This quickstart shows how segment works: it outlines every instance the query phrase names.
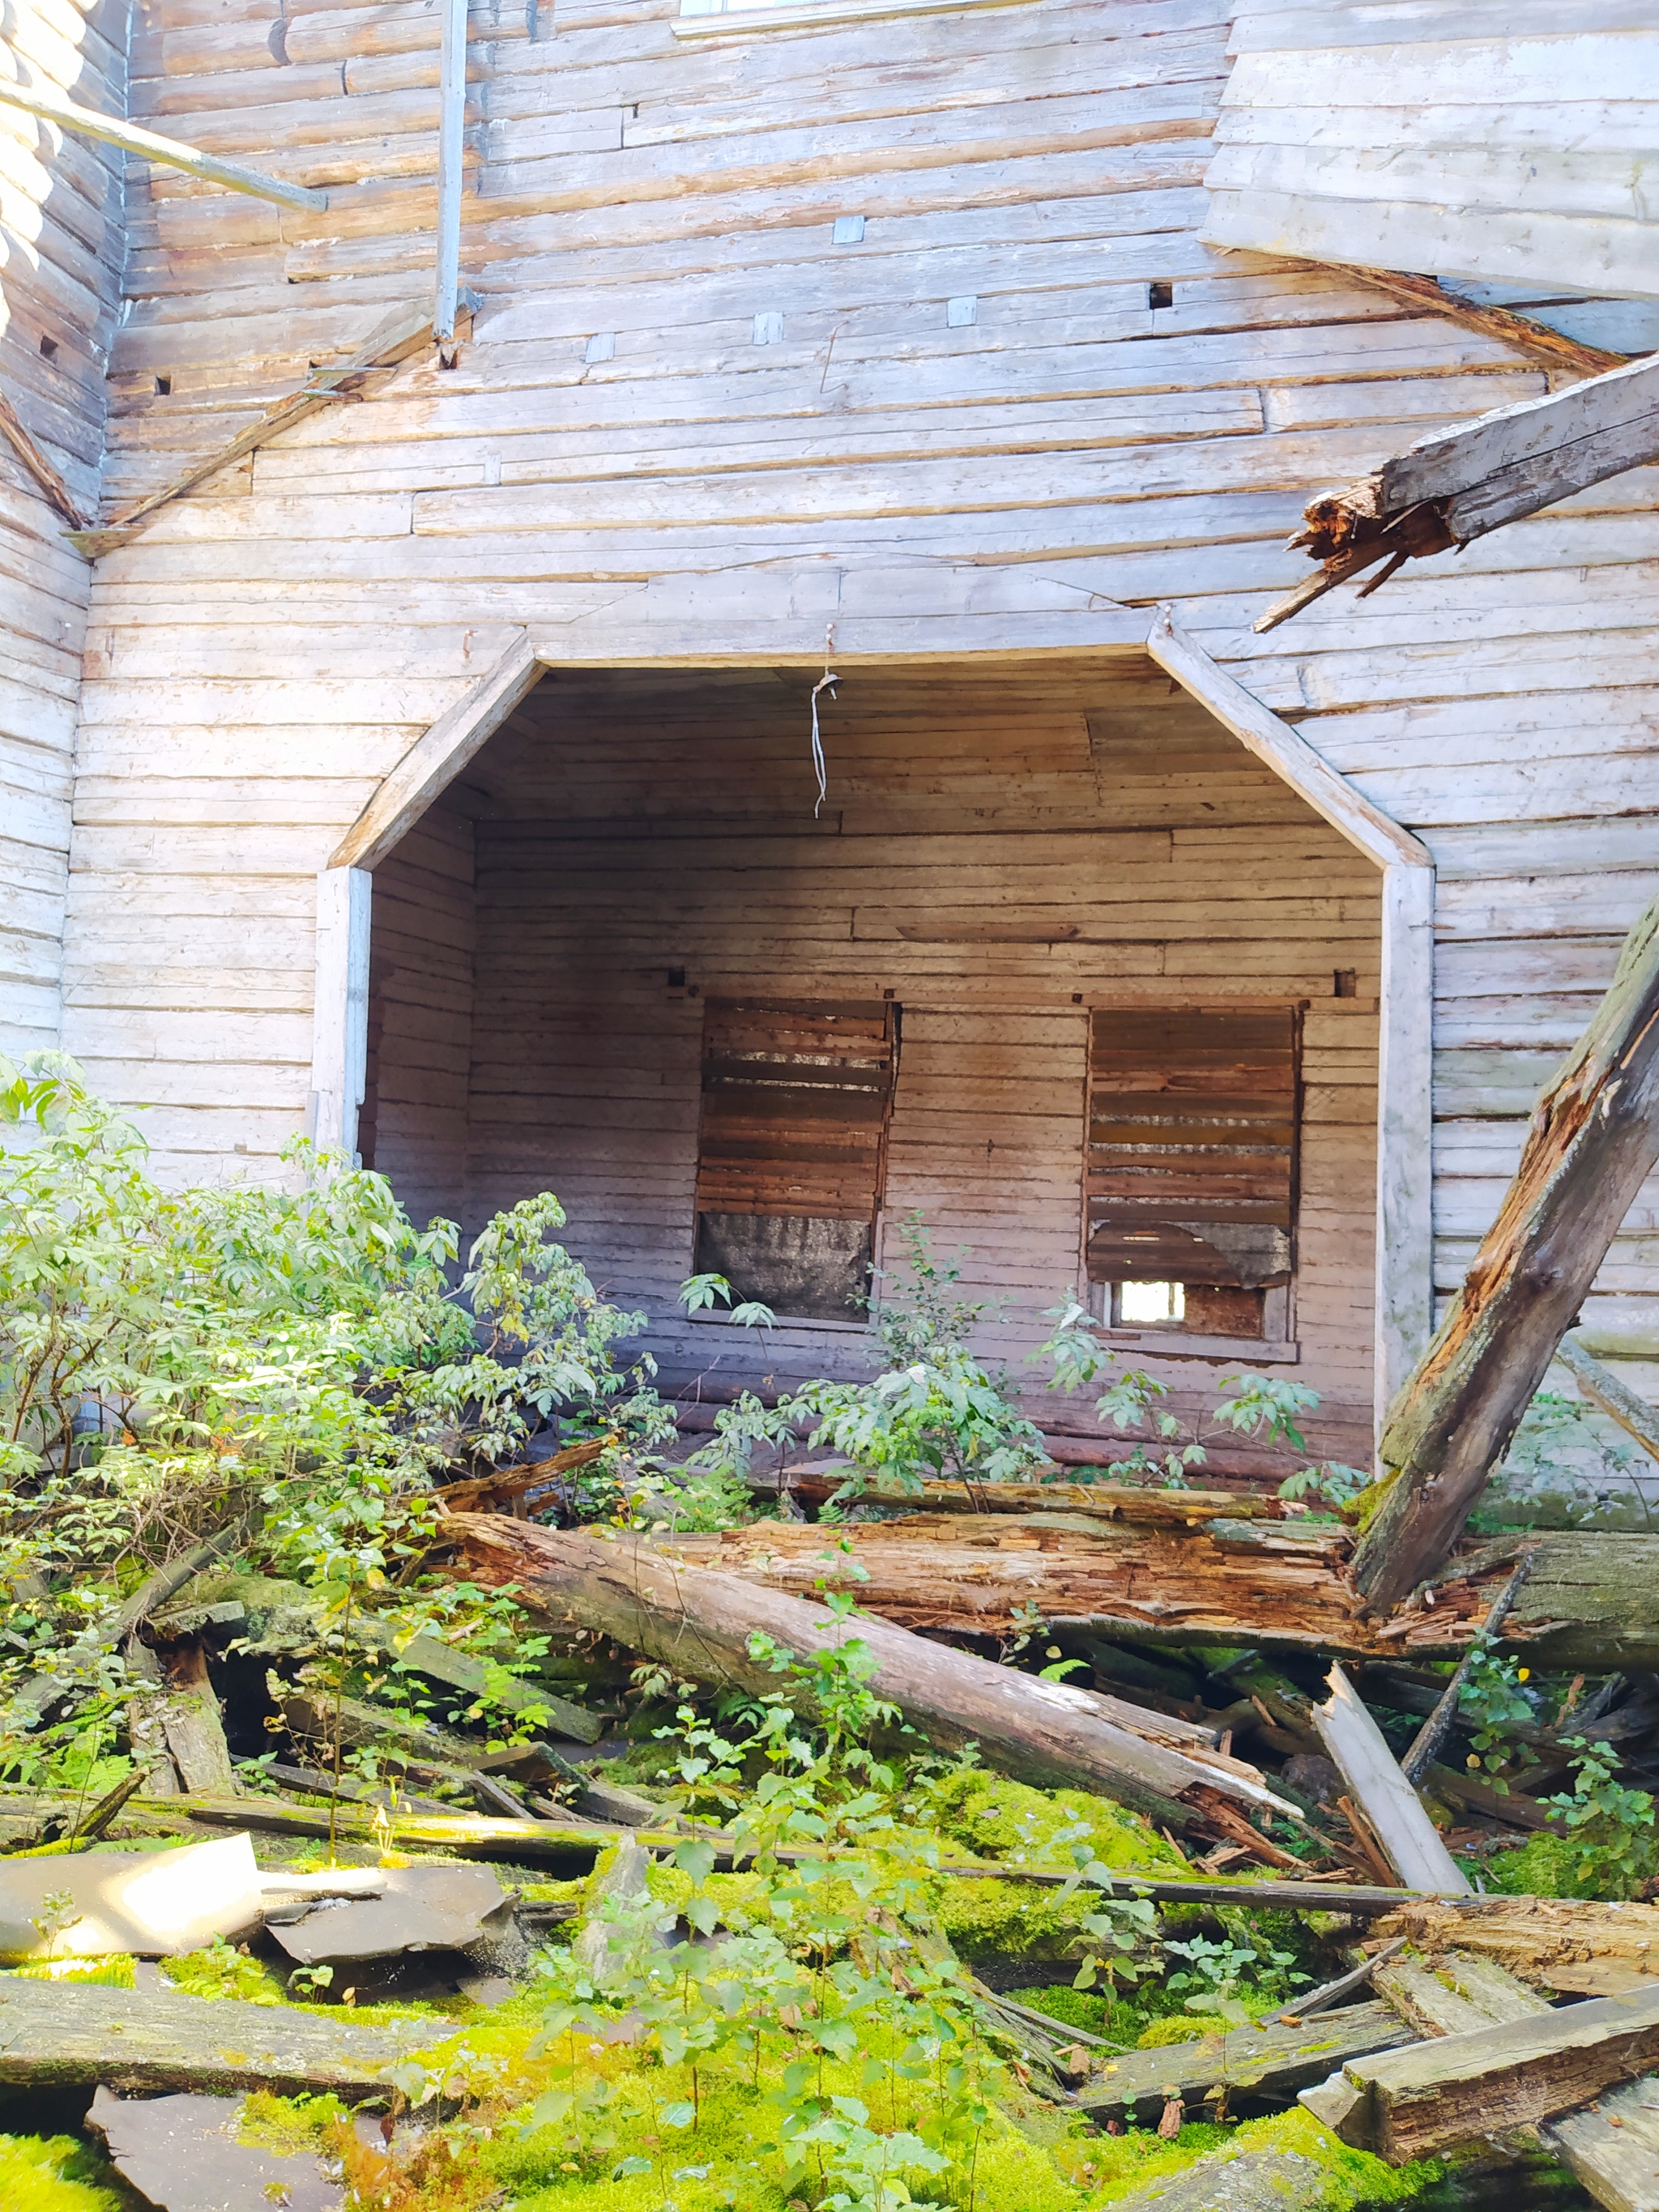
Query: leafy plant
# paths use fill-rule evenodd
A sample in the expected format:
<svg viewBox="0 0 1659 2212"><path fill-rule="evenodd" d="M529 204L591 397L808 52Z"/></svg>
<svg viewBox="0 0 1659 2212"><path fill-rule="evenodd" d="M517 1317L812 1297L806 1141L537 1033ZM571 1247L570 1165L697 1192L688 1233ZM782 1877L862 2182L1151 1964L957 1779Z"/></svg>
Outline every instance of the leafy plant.
<svg viewBox="0 0 1659 2212"><path fill-rule="evenodd" d="M1544 1801L1563 1819L1572 1870L1581 1894L1632 1896L1655 1874L1655 1800L1649 1791L1630 1788L1616 1780L1620 1760L1609 1747L1579 1736L1566 1740L1575 1752L1573 1790Z"/></svg>
<svg viewBox="0 0 1659 2212"><path fill-rule="evenodd" d="M1479 1638L1469 1656L1469 1672L1458 1694L1459 1717L1474 1723L1468 1765L1483 1766L1500 1791L1507 1787L1501 1772L1519 1756L1527 1756L1524 1746L1517 1744L1512 1733L1517 1723L1531 1723L1535 1718L1534 1705L1525 1687L1531 1669L1493 1650L1485 1638Z"/></svg>

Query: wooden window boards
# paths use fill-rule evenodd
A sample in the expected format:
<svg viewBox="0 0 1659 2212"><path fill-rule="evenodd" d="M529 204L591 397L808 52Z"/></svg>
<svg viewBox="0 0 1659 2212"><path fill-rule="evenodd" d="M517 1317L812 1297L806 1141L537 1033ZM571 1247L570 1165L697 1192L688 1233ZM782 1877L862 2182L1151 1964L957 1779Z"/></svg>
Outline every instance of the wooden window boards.
<svg viewBox="0 0 1659 2212"><path fill-rule="evenodd" d="M893 1003L711 999L705 1003L701 1119L696 1200L696 1270L725 1274L737 1299L760 1299L783 1317L853 1323L863 1322L884 1186L888 1132L897 1058L899 1011Z"/></svg>
<svg viewBox="0 0 1659 2212"><path fill-rule="evenodd" d="M1258 1334L1262 1291L1290 1281L1293 1272L1299 1114L1300 1007L1255 1006L1099 1009L1091 1013L1085 1207L1086 1267L1091 1282L1162 1281L1188 1285L1187 1327L1216 1334Z"/></svg>

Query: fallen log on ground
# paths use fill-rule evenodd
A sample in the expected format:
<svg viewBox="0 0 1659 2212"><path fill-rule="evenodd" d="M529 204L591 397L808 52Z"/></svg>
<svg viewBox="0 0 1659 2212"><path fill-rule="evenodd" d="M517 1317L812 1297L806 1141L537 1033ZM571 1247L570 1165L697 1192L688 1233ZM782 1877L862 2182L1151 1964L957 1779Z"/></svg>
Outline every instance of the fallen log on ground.
<svg viewBox="0 0 1659 2212"><path fill-rule="evenodd" d="M1345 2141L1399 2165L1444 2152L1504 2130L1537 2124L1587 2104L1603 2090L1645 2073L1659 2057L1659 1992L1585 2001L1530 2018L1415 2044L1411 2048L1344 2060L1340 2072L1304 2101Z"/></svg>
<svg viewBox="0 0 1659 2212"><path fill-rule="evenodd" d="M599 1632L703 1683L727 1683L756 1693L808 1694L805 1685L750 1656L750 1641L759 1632L794 1657L809 1660L855 1632L878 1662L869 1686L939 1749L957 1753L974 1742L987 1763L1030 1784L1091 1788L1183 1832L1207 1825L1206 1791L1255 1809L1294 1810L1271 1791L1257 1771L1190 1741L1205 1732L1154 1712L1141 1716L1149 1733L1133 1733L1122 1721L1133 1709L1062 1682L1042 1681L915 1636L884 1620L861 1619L850 1632L823 1607L680 1561L631 1539L606 1540L586 1533L557 1532L502 1516L453 1516L443 1524L479 1580L517 1584L524 1599L557 1618ZM1170 1730L1185 1729L1188 1749L1172 1748Z"/></svg>
<svg viewBox="0 0 1659 2212"><path fill-rule="evenodd" d="M1533 1534L1473 1548L1465 1566L1449 1569L1433 1599L1382 1622L1369 1620L1346 1569L1352 1534L1333 1524L1210 1522L1191 1528L1147 1527L1060 1514L967 1521L961 1516L920 1515L836 1529L770 1520L720 1533L656 1539L660 1553L771 1589L808 1595L836 1580L866 1609L912 1631L1008 1635L1018 1608L1033 1603L1060 1638L1100 1638L1314 1650L1349 1660L1460 1656L1484 1625L1524 1544L1531 1563L1499 1639L1536 1666L1588 1671L1659 1668L1659 1535ZM482 1525L505 1531L514 1525L497 1516Z"/></svg>
<svg viewBox="0 0 1659 2212"><path fill-rule="evenodd" d="M1376 1610L1392 1608L1448 1557L1580 1307L1640 1186L1659 1158L1659 902L1630 931L1611 986L1581 1040L1535 1105L1520 1164L1495 1221L1427 1351L1391 1407L1378 1448L1387 1484L1354 1558L1355 1581Z"/></svg>
<svg viewBox="0 0 1659 2212"><path fill-rule="evenodd" d="M1414 2040L1414 2031L1386 2003L1369 2002L1333 2011L1304 2024L1252 2027L1151 2051L1125 2053L1077 2097L1076 2102L1095 2119L1125 2118L1137 2112L1157 2111L1176 2098L1199 2115L1218 2087L1282 2103L1352 2059L1391 2051Z"/></svg>
<svg viewBox="0 0 1659 2212"><path fill-rule="evenodd" d="M923 1514L1022 1515L1061 1511L1148 1527L1191 1528L1215 1521L1294 1521L1279 1498L1231 1492L1142 1487L1121 1483L1066 1481L999 1484L926 1480L913 1491L873 1481L857 1493L857 1502L903 1508ZM841 1490L850 1468L837 1473L785 1471L783 1487L804 1503L823 1504ZM763 1498L775 1495L779 1486L769 1479L755 1477L749 1486Z"/></svg>
<svg viewBox="0 0 1659 2212"><path fill-rule="evenodd" d="M222 2092L257 2087L287 2095L329 2091L350 2102L384 2094L390 2087L390 2069L410 2052L434 2039L429 2019L381 2027L323 2018L290 2008L191 1996L177 1991L137 1990L9 1978L0 1978L0 2083L38 2088L100 2083L154 2094L191 2089Z"/></svg>

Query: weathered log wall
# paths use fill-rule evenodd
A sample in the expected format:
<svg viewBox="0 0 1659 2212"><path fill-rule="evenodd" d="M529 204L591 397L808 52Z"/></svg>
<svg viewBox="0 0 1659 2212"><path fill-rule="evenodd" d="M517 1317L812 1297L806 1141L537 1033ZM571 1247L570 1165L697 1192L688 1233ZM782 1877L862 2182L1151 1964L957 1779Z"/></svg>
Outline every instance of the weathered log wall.
<svg viewBox="0 0 1659 2212"><path fill-rule="evenodd" d="M70 835L73 748L90 570L59 536L65 522L3 438L0 438L0 1051L14 1053L57 1045L60 1031L64 925ZM0 394L82 511L96 504L104 437L104 376L119 302L124 244L121 156L103 145L67 139L54 127L9 106L0 112ZM62 4L12 10L5 70L87 105L121 110L125 98L126 8L123 0L62 0Z"/></svg>
<svg viewBox="0 0 1659 2212"><path fill-rule="evenodd" d="M1439 1287L1455 1287L1511 1172L1530 1101L1610 974L1617 939L1652 892L1652 481L1631 474L1358 603L1340 592L1288 630L1253 644L1248 623L1303 572L1283 546L1310 495L1371 469L1419 429L1540 392L1544 373L1504 345L1347 282L1200 245L1209 133L1229 66L1218 0L1131 0L1106 12L1068 0L677 40L671 3L476 8L464 271L485 303L454 372L411 367L230 471L101 563L82 730L69 1041L117 1096L146 1102L164 1163L271 1156L306 1110L315 869L408 742L527 625L640 654L651 609L664 657L693 658L715 627L766 617L797 666L822 647L841 578L899 562L999 570L1079 605L1175 598L1186 626L1433 850L1439 867L1437 1189ZM156 0L136 53L134 112L330 190L328 213L301 216L158 176L141 185L116 377L115 491L137 494L212 446L430 277L438 26L426 8L229 6L206 23L189 0ZM1644 1198L1585 1310L1588 1340L1603 1352L1659 1354L1659 1291Z"/></svg>

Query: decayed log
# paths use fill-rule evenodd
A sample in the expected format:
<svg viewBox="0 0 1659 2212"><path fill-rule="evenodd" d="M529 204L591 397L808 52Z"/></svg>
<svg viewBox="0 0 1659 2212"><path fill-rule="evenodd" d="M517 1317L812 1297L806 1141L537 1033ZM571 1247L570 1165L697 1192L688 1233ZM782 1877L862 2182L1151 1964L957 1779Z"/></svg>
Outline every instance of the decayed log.
<svg viewBox="0 0 1659 2212"><path fill-rule="evenodd" d="M1214 1790L1251 1808L1284 1805L1255 1770L1195 1743L1206 1732L1158 1713L1137 1714L1145 1734L1123 1724L1134 1708L1064 1683L1042 1681L917 1637L883 1619L860 1619L855 1631L878 1662L871 1687L938 1747L954 1753L974 1742L987 1762L1025 1782L1089 1787L1183 1832L1205 1826L1201 1791ZM554 1531L502 1516L457 1515L446 1523L477 1578L513 1584L550 1614L599 1632L704 1682L732 1684L754 1692L805 1695L805 1688L750 1656L750 1641L758 1631L790 1655L809 1659L848 1634L825 1607L678 1560L631 1539L605 1540L586 1533Z"/></svg>
<svg viewBox="0 0 1659 2212"><path fill-rule="evenodd" d="M349 2101L381 2094L389 2087L391 2068L432 2037L432 2023L416 2021L387 2028L321 2018L294 2009L173 1993L9 1978L0 1984L0 2084L42 2087L103 2083L155 2094L186 2090L223 2092L255 2087L287 2094L331 2091Z"/></svg>
<svg viewBox="0 0 1659 2212"><path fill-rule="evenodd" d="M1397 2165L1443 2152L1501 2130L1536 2124L1586 2104L1602 2090L1645 2072L1659 2057L1659 1989L1650 1994L1591 2000L1525 2019L1344 2062L1340 2074L1304 2100L1345 2141Z"/></svg>
<svg viewBox="0 0 1659 2212"><path fill-rule="evenodd" d="M1564 1899L1488 1896L1453 1900L1416 1899L1375 1919L1371 1934L1379 1942L1404 1937L1425 1957L1453 1951L1495 1962L1530 1984L1565 1994L1603 1994L1642 1986L1642 1977L1659 1994L1659 1907L1644 1904L1610 1904Z"/></svg>
<svg viewBox="0 0 1659 2212"><path fill-rule="evenodd" d="M1492 1468L1503 1456L1659 1149L1659 902L1630 931L1610 988L1581 1041L1535 1106L1521 1163L1497 1218L1428 1350L1392 1408L1379 1446L1388 1485L1354 1556L1354 1578L1376 1609L1392 1607L1447 1558Z"/></svg>
<svg viewBox="0 0 1659 2212"><path fill-rule="evenodd" d="M1160 2108L1172 2098L1200 2109L1218 2086L1285 2100L1302 2087L1322 2079L1349 2059L1390 2051L1413 2040L1414 2031L1387 2004L1370 2002L1346 2007L1299 2025L1267 2024L1153 2051L1128 2052L1104 2069L1102 2078L1078 2095L1076 2102L1096 2120Z"/></svg>
<svg viewBox="0 0 1659 2212"><path fill-rule="evenodd" d="M1277 1498L1217 1491L1182 1490L1106 1483L1066 1482L979 1484L927 1480L914 1492L872 1482L860 1494L860 1500L927 1514L1019 1516L1060 1511L1137 1526L1186 1528L1218 1521L1285 1521L1294 1519ZM842 1488L842 1474L811 1470L785 1475L783 1487L803 1502L822 1504ZM755 1477L750 1486L762 1496L775 1495L780 1485L767 1478ZM450 1492L439 1493L448 1502Z"/></svg>
<svg viewBox="0 0 1659 2212"><path fill-rule="evenodd" d="M1052 1631L1082 1644L1094 1638L1311 1650L1347 1659L1462 1656L1506 1585L1518 1544L1528 1547L1531 1569L1504 1625L1503 1641L1540 1665L1592 1670L1659 1667L1659 1537L1552 1533L1474 1549L1464 1568L1449 1568L1427 1603L1382 1621L1370 1620L1346 1571L1349 1532L1291 1522L1209 1522L1194 1529L1139 1527L1060 1514L967 1522L960 1516L916 1515L838 1529L834 1540L851 1547L845 1586L866 1609L915 1631L1008 1634L1017 1607L1035 1604ZM769 1521L719 1534L660 1540L678 1558L770 1587L809 1596L836 1572L823 1528Z"/></svg>

